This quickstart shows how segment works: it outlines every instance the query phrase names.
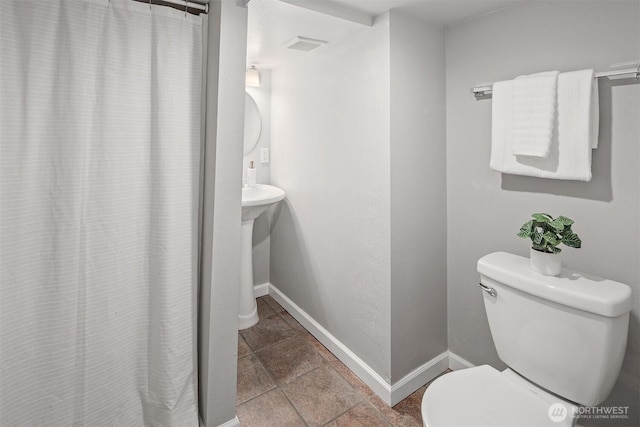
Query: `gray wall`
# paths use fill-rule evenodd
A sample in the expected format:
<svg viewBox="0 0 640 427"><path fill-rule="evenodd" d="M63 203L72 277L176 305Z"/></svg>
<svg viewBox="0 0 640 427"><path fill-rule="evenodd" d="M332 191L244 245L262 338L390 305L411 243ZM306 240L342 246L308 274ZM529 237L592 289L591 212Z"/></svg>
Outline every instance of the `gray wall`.
<svg viewBox="0 0 640 427"><path fill-rule="evenodd" d="M491 111L491 100L475 101L468 89L479 83L496 81L545 70L565 71L586 68L606 70L613 64L640 60L640 14L638 2L608 1L571 2L542 2L512 8L448 28L446 32L447 108L448 313L450 350L477 365L487 363L503 368L494 348L477 282L476 260L485 254L500 250L528 256L528 243L514 236L520 226L535 211L566 215L576 220L575 229L583 239L583 249L565 249L562 254L567 267L627 283L633 287L635 299L631 316L628 348L621 375L608 403L632 407L633 417L626 422L616 420L615 425L640 425L638 417L640 352L639 219L639 140L640 84L632 80L600 80L600 141L593 157L593 180L588 183L550 180L501 174L489 170Z"/></svg>
<svg viewBox="0 0 640 427"><path fill-rule="evenodd" d="M271 182L287 192L287 198L280 204L271 234L271 282L306 312L388 381L390 377L390 321L389 94L389 45L388 16L345 41L328 45L306 54L299 59L272 71L272 149Z"/></svg>
<svg viewBox="0 0 640 427"><path fill-rule="evenodd" d="M233 2L219 0L211 2L209 15L206 128L206 146L202 256L199 322L199 402L201 414L206 427L218 426L235 418L237 357L237 329L240 259L241 175L244 105L244 69L246 50L247 10Z"/></svg>
<svg viewBox="0 0 640 427"><path fill-rule="evenodd" d="M390 14L390 79L391 236L391 375L393 383L447 349L446 296L446 189L445 150L445 49L443 28L429 25L410 16L392 10Z"/></svg>
<svg viewBox="0 0 640 427"><path fill-rule="evenodd" d="M272 153L271 182L288 193L276 217L271 236L271 282L391 384L447 350L446 293L445 73L444 29L431 26L395 11L377 18L375 26L335 45L329 45L272 72Z"/></svg>

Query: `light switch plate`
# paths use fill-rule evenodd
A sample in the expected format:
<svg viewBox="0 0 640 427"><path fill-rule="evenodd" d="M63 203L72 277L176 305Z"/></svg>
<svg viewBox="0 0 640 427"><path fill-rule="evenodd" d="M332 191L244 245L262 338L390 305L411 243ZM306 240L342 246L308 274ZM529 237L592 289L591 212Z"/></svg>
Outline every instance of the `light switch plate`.
<svg viewBox="0 0 640 427"><path fill-rule="evenodd" d="M260 162L263 163L269 163L269 148L261 148L260 151Z"/></svg>

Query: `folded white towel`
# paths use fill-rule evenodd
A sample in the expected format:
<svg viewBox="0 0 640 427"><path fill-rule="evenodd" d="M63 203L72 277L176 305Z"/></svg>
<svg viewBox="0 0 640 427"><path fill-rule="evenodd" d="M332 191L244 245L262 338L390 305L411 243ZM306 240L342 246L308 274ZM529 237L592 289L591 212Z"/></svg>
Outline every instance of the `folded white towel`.
<svg viewBox="0 0 640 427"><path fill-rule="evenodd" d="M513 95L514 99L513 106L513 139L511 143L513 155L521 155L547 158L549 155L557 109L557 92L558 71L550 71L530 75L520 76L514 80Z"/></svg>
<svg viewBox="0 0 640 427"><path fill-rule="evenodd" d="M513 99L514 81L497 82L493 84L492 127L492 141L490 167L494 170L505 173L555 179L590 181L592 176L591 170L592 148L597 147L598 127L597 81L593 77L593 69L559 74L558 80L558 113L548 159L528 156L513 156L511 145L513 130Z"/></svg>

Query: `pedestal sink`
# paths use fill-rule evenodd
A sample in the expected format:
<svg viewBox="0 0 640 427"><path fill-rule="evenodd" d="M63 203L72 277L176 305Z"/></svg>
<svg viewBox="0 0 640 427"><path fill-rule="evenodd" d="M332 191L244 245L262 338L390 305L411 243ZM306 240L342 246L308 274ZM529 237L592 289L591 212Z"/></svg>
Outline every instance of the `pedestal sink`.
<svg viewBox="0 0 640 427"><path fill-rule="evenodd" d="M241 272L240 293L238 325L240 330L249 328L258 322L257 306L254 293L252 247L252 239L254 223L255 219L264 212L272 205L285 198L285 191L270 185L257 184L255 187L247 187L242 189L242 215Z"/></svg>

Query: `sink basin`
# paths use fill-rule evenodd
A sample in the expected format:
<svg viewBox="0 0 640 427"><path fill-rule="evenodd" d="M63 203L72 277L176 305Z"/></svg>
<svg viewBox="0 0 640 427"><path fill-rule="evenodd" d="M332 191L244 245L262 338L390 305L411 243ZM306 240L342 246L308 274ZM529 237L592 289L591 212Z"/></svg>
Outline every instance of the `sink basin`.
<svg viewBox="0 0 640 427"><path fill-rule="evenodd" d="M254 325L258 322L257 306L254 291L252 248L252 238L255 219L272 205L284 199L285 195L284 191L276 187L269 185L258 184L254 187L242 188L242 234L241 253L240 294L238 324L239 329L246 329Z"/></svg>
<svg viewBox="0 0 640 427"><path fill-rule="evenodd" d="M242 221L252 220L256 218L268 208L272 204L284 199L285 195L284 191L274 186L261 184L258 184L254 187L247 187L242 189Z"/></svg>

